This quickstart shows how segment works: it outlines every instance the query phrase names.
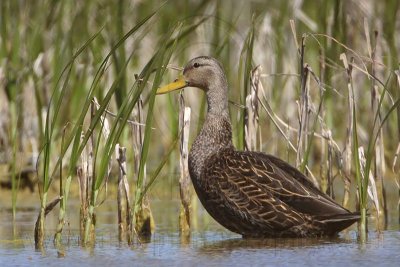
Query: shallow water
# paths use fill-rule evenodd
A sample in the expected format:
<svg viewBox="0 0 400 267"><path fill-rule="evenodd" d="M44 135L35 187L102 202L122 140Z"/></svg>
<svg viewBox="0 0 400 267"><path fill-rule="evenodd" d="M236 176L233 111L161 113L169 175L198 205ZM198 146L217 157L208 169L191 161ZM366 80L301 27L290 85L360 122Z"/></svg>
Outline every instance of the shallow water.
<svg viewBox="0 0 400 267"><path fill-rule="evenodd" d="M139 266L247 266L313 266L317 265L332 266L344 265L349 266L357 266L361 265L372 266L400 266L400 234L397 221L391 217L389 229L379 234L371 230L367 244L360 244L357 239L355 226L346 232L341 233L338 239L283 239L245 240L219 226L200 209L198 218L194 220L195 228L189 241L180 238L177 226L177 218L179 203L175 200L152 201L152 206L157 226L155 233L149 242L135 243L132 247L123 242L118 241L115 206L115 200L109 200L98 211L95 246L90 248L81 248L77 227L78 218L71 218L69 226L65 226L63 241L64 247L58 251L51 242L57 215L47 217L48 234L44 251L35 251L33 237L33 229L37 214L36 203L32 203L32 208L29 204L18 210L16 220L12 222L11 210L3 206L0 210L0 266L73 266L77 265L84 266L128 265ZM78 203L72 203L69 212L73 214L78 214Z"/></svg>

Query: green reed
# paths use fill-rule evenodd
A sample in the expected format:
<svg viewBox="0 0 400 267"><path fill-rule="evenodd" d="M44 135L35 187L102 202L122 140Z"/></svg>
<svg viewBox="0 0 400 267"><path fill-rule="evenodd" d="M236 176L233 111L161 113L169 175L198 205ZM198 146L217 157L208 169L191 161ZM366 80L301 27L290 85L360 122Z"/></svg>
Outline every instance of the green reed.
<svg viewBox="0 0 400 267"><path fill-rule="evenodd" d="M240 79L237 83L241 84L242 88L240 96L240 103L245 105L247 95L249 94L250 82L250 77L253 66L253 50L255 35L255 18L253 17L251 26L247 34L246 39L241 52L240 61L238 72L238 79ZM244 109L240 111L240 115L237 132L238 136L237 143L237 148L243 150L245 142L244 140L245 136L245 111Z"/></svg>

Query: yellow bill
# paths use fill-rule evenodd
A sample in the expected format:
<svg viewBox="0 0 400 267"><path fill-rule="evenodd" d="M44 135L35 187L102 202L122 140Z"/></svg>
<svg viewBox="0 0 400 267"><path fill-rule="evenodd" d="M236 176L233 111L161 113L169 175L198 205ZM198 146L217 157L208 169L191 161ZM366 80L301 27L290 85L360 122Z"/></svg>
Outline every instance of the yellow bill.
<svg viewBox="0 0 400 267"><path fill-rule="evenodd" d="M164 86L160 87L157 91L156 94L164 94L172 91L181 89L187 86L187 84L183 76L181 76L173 82Z"/></svg>

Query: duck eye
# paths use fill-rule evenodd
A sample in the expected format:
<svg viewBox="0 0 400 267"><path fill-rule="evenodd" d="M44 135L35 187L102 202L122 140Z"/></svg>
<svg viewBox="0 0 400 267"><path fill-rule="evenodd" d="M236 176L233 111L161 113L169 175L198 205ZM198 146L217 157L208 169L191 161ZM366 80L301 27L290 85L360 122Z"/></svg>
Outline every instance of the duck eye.
<svg viewBox="0 0 400 267"><path fill-rule="evenodd" d="M201 65L200 64L196 62L196 64L195 62L193 66L195 67L193 68L197 68Z"/></svg>

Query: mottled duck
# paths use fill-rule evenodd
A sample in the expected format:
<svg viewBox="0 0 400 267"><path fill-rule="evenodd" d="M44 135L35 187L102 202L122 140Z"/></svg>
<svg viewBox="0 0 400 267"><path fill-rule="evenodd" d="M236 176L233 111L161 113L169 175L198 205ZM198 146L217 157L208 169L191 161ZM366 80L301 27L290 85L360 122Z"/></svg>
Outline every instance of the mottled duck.
<svg viewBox="0 0 400 267"><path fill-rule="evenodd" d="M226 228L245 237L301 237L332 236L356 222L360 217L358 213L353 213L338 204L312 184L304 174L286 162L274 156L258 152L236 150L232 143L232 133L228 107L228 84L222 65L214 58L202 56L190 60L184 69L183 75L172 83L158 89L157 94L162 94L186 87L196 87L202 89L206 94L208 106L207 115L201 130L191 148L188 160L190 176L196 192L203 206L216 221Z"/></svg>

